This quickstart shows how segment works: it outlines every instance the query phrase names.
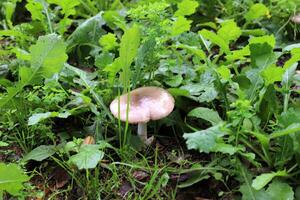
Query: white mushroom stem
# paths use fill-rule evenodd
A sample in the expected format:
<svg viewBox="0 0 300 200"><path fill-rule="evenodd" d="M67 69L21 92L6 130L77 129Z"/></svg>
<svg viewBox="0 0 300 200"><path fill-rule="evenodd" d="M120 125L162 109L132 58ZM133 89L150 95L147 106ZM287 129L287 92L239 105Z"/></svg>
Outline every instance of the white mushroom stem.
<svg viewBox="0 0 300 200"><path fill-rule="evenodd" d="M137 131L138 135L142 142L146 144L147 142L148 137L147 136L147 123L138 123L138 129Z"/></svg>

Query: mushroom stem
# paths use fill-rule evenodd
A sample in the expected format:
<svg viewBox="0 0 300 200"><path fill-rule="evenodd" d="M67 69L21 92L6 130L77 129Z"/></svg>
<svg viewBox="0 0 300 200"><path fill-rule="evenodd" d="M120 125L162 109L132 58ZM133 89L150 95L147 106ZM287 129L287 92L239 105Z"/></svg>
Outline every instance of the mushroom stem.
<svg viewBox="0 0 300 200"><path fill-rule="evenodd" d="M144 144L148 143L147 142L147 138L148 140L147 135L147 123L138 123L138 128L137 132L139 137Z"/></svg>

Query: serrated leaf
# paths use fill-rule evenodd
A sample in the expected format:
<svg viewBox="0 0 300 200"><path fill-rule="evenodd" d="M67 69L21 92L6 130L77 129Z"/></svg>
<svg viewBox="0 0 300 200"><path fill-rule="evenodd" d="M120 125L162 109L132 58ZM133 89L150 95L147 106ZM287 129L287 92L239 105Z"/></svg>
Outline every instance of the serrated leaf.
<svg viewBox="0 0 300 200"><path fill-rule="evenodd" d="M274 66L276 65L272 65L268 67L263 70L261 74L264 79L265 83L266 86L275 83L273 82L281 81L282 79L282 75L283 75L285 71L286 70L280 67Z"/></svg>
<svg viewBox="0 0 300 200"><path fill-rule="evenodd" d="M224 39L227 43L231 42L232 41L236 41L241 35L241 29L239 28L234 20L228 20L221 23L221 28L218 30L217 35Z"/></svg>
<svg viewBox="0 0 300 200"><path fill-rule="evenodd" d="M19 72L20 81L15 87L7 88L7 92L8 92L7 96L1 99L0 106L1 109L5 105L26 86L29 85L38 83L44 78L50 78L56 73L60 72L64 65L67 59L66 50L66 46L61 37L55 34L50 34L48 35L39 37L39 38L36 44L30 47L31 57L31 66L29 70L23 67L20 68L20 74Z"/></svg>
<svg viewBox="0 0 300 200"><path fill-rule="evenodd" d="M199 34L203 36L205 39L210 40L213 44L218 45L221 49L221 50L227 54L231 53L230 52L229 46L227 42L221 37L219 36L215 33L204 29L204 30L199 31Z"/></svg>
<svg viewBox="0 0 300 200"><path fill-rule="evenodd" d="M104 49L104 50L108 51L113 49L118 45L116 41L117 41L116 35L111 33L107 33L109 34L104 35L99 39L99 43Z"/></svg>
<svg viewBox="0 0 300 200"><path fill-rule="evenodd" d="M257 4L252 5L249 10L245 15L245 20L249 22L266 16L267 17L269 17L269 10L265 5L260 3L255 3Z"/></svg>
<svg viewBox="0 0 300 200"><path fill-rule="evenodd" d="M273 49L269 44L265 43L261 44L262 43L259 43L255 44L250 44L250 49L251 65L258 68L263 69L276 61L276 57L273 51Z"/></svg>
<svg viewBox="0 0 300 200"><path fill-rule="evenodd" d="M276 41L274 35L265 35L263 36L257 37L253 37L249 39L249 44L255 44L259 43L261 44L266 43L272 47L273 49L275 46Z"/></svg>
<svg viewBox="0 0 300 200"><path fill-rule="evenodd" d="M29 176L25 175L23 170L16 164L11 163L9 164L0 163L0 191L6 191L12 195L18 195L19 192L24 188L23 183L29 180Z"/></svg>
<svg viewBox="0 0 300 200"><path fill-rule="evenodd" d="M104 156L104 152L99 150L99 145L83 145L79 148L79 152L76 154L70 157L69 162L77 166L79 170L80 169L92 169L96 167L99 162L100 161L101 161Z"/></svg>
<svg viewBox="0 0 300 200"><path fill-rule="evenodd" d="M178 8L174 15L177 16L188 16L194 13L195 13L196 9L199 5L199 3L197 1L193 0L183 0L182 2L178 3L177 8L178 6Z"/></svg>
<svg viewBox="0 0 300 200"><path fill-rule="evenodd" d="M266 191L269 195L271 200L293 200L294 198L294 193L292 187L290 186L286 183L281 182L277 181L273 181L269 186L267 190Z"/></svg>
<svg viewBox="0 0 300 200"><path fill-rule="evenodd" d="M207 129L199 131L192 133L184 133L183 137L186 141L188 149L195 149L200 151L198 152L203 152L208 153L214 151L216 146L217 141L215 141L219 138L220 138L226 134L226 132L222 130L221 130L220 126L214 126Z"/></svg>
<svg viewBox="0 0 300 200"><path fill-rule="evenodd" d="M254 179L252 183L252 187L257 190L259 190L266 186L274 177L279 176L286 176L288 175L285 170L284 171L280 171L268 173L265 173L258 176Z"/></svg>
<svg viewBox="0 0 300 200"><path fill-rule="evenodd" d="M92 44L97 45L99 40L101 36L105 34L105 32L102 28L102 27L105 23L104 19L102 17L102 12L88 19L79 25L76 29L68 38L66 42L67 44L67 50L68 52L76 46L80 44Z"/></svg>
<svg viewBox="0 0 300 200"><path fill-rule="evenodd" d="M300 48L296 48L292 49L290 53L291 53L291 57L284 65L284 67L285 69L290 67L297 62L300 61Z"/></svg>
<svg viewBox="0 0 300 200"><path fill-rule="evenodd" d="M41 145L31 151L27 154L26 154L22 160L24 162L28 161L29 160L41 161L48 158L49 157L55 154L56 150L54 145Z"/></svg>
<svg viewBox="0 0 300 200"><path fill-rule="evenodd" d="M227 81L231 79L231 73L228 67L227 67L223 65L222 66L216 69L217 73L221 76L222 79L227 80Z"/></svg>
<svg viewBox="0 0 300 200"><path fill-rule="evenodd" d="M61 37L55 34L50 34L48 35L39 37L39 38L36 44L30 47L31 59L31 68L33 69L33 73L30 79L34 79L38 76L42 76L46 78L49 78L60 71L63 67L67 59L67 54L65 53L66 49L66 46Z"/></svg>
<svg viewBox="0 0 300 200"><path fill-rule="evenodd" d="M28 0L26 6L25 6L28 11L29 11L31 15L31 19L33 20L44 21L45 19L45 17L43 13L45 3L47 3L43 0Z"/></svg>
<svg viewBox="0 0 300 200"><path fill-rule="evenodd" d="M191 20L187 20L185 17L181 16L179 16L173 23L173 24L171 28L171 35L174 36L180 35L182 33L190 30L191 25L192 21Z"/></svg>
<svg viewBox="0 0 300 200"><path fill-rule="evenodd" d="M213 125L215 125L221 122L222 122L222 120L217 112L208 108L202 107L198 107L189 112L188 115L190 117L194 117L203 119L210 122Z"/></svg>

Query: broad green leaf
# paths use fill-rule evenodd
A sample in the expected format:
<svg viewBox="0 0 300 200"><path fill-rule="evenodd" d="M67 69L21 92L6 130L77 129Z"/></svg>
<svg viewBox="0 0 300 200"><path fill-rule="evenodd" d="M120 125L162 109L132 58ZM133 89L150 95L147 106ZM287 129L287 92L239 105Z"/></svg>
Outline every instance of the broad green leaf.
<svg viewBox="0 0 300 200"><path fill-rule="evenodd" d="M177 16L187 16L195 13L196 9L199 5L199 3L197 1L193 0L182 0L181 2L177 4L178 9L175 13L174 15Z"/></svg>
<svg viewBox="0 0 300 200"><path fill-rule="evenodd" d="M281 182L277 181L273 181L269 186L267 190L266 191L269 195L271 200L294 200L294 193L292 187L290 186L286 183Z"/></svg>
<svg viewBox="0 0 300 200"><path fill-rule="evenodd" d="M221 49L223 51L227 54L231 52L230 51L228 43L221 37L216 34L216 33L203 29L204 30L199 31L199 34L205 38L205 39L210 40L213 44L218 45Z"/></svg>
<svg viewBox="0 0 300 200"><path fill-rule="evenodd" d="M4 147L9 146L9 144L5 142L1 141L0 142L0 147Z"/></svg>
<svg viewBox="0 0 300 200"><path fill-rule="evenodd" d="M227 134L223 129L222 131L220 126L214 126L207 129L199 131L192 133L184 133L183 137L186 141L188 149L195 149L200 151L198 152L203 152L207 153L212 152L215 150L217 141L216 140Z"/></svg>
<svg viewBox="0 0 300 200"><path fill-rule="evenodd" d="M171 29L171 35L174 36L180 35L182 33L190 30L191 25L192 21L191 20L187 20L185 17L181 16L180 16L178 17L177 17L175 21L174 21L172 26Z"/></svg>
<svg viewBox="0 0 300 200"><path fill-rule="evenodd" d="M241 29L239 28L234 20L228 20L221 23L221 28L218 30L217 35L224 39L227 43L231 42L232 41L236 41L241 35Z"/></svg>
<svg viewBox="0 0 300 200"><path fill-rule="evenodd" d="M102 12L88 19L78 26L74 32L69 36L66 42L67 44L67 53L71 50L76 46L81 44L88 45L88 44L97 45L99 40L101 36L105 34L105 32L102 28L102 27L105 23L105 22L102 17Z"/></svg>
<svg viewBox="0 0 300 200"><path fill-rule="evenodd" d="M263 189L258 191L253 189L254 190L249 190L247 186L245 184L241 186L239 190L242 194L242 200L265 200L270 199L270 197L268 193L264 190Z"/></svg>
<svg viewBox="0 0 300 200"><path fill-rule="evenodd" d="M222 66L216 69L217 73L221 76L222 79L229 81L231 78L231 73L228 67L227 67L223 65Z"/></svg>
<svg viewBox="0 0 300 200"><path fill-rule="evenodd" d="M254 179L252 183L252 187L257 190L259 190L266 186L274 177L282 176L286 176L288 175L285 170L283 171L273 172L269 173L265 173L258 176Z"/></svg>
<svg viewBox="0 0 300 200"><path fill-rule="evenodd" d="M291 53L291 57L284 65L284 67L285 69L290 67L297 62L300 61L300 48L296 48L292 49L290 53Z"/></svg>
<svg viewBox="0 0 300 200"><path fill-rule="evenodd" d="M177 43L176 48L180 48L184 49L200 58L200 59L205 60L206 60L206 55L204 51L198 47L194 46L191 46L183 44L178 44Z"/></svg>
<svg viewBox="0 0 300 200"><path fill-rule="evenodd" d="M29 11L31 15L31 18L34 22L34 20L41 21L43 22L45 19L45 17L43 13L44 11L44 7L46 6L46 2L43 0L28 0L26 6L25 6L28 11Z"/></svg>
<svg viewBox="0 0 300 200"><path fill-rule="evenodd" d="M259 43L255 44L250 44L250 49L251 65L258 68L263 69L276 61L276 57L271 46L266 43L260 44L262 43Z"/></svg>
<svg viewBox="0 0 300 200"><path fill-rule="evenodd" d="M120 48L120 60L122 65L125 65L122 67L126 68L130 66L134 59L137 53L138 48L140 44L140 31L138 26L137 25L133 25L130 29L127 29L121 39Z"/></svg>
<svg viewBox="0 0 300 200"><path fill-rule="evenodd" d="M0 193L1 195L1 191L7 191L9 194L14 195L18 195L20 191L24 188L23 183L29 180L29 177L23 173L25 172L16 164L12 163L8 164L0 163Z"/></svg>
<svg viewBox="0 0 300 200"><path fill-rule="evenodd" d="M114 58L114 54L110 53L106 51L103 52L95 57L95 66L96 66L101 69L105 68L107 66L112 63Z"/></svg>
<svg viewBox="0 0 300 200"><path fill-rule="evenodd" d="M190 117L194 117L203 119L210 122L212 125L216 125L221 122L222 122L222 120L217 112L208 108L202 107L198 107L189 112L188 115Z"/></svg>
<svg viewBox="0 0 300 200"><path fill-rule="evenodd" d="M104 49L105 50L107 51L112 50L118 45L116 35L111 33L107 33L109 34L104 35L99 39L99 43Z"/></svg>
<svg viewBox="0 0 300 200"><path fill-rule="evenodd" d="M255 3L257 4L252 5L249 10L245 15L245 18L247 22L250 22L254 20L259 19L263 17L270 17L270 14L268 9L265 5L260 3Z"/></svg>
<svg viewBox="0 0 300 200"><path fill-rule="evenodd" d="M172 87L177 87L182 83L183 79L181 75L179 73L178 75L172 76L169 77L165 82L166 84Z"/></svg>
<svg viewBox="0 0 300 200"><path fill-rule="evenodd" d="M263 70L261 74L264 79L265 83L266 86L270 84L273 84L274 82L281 81L282 79L282 75L283 75L285 71L286 70L280 67L274 66L276 65L272 65L268 67Z"/></svg>
<svg viewBox="0 0 300 200"><path fill-rule="evenodd" d="M169 88L168 91L172 96L183 96L187 97L191 95L190 94L189 91L185 90L186 89L174 88Z"/></svg>
<svg viewBox="0 0 300 200"><path fill-rule="evenodd" d="M76 154L70 157L69 162L77 166L79 170L80 169L92 169L96 167L99 162L100 161L101 161L104 156L104 152L99 150L99 145L83 145L79 148L79 152Z"/></svg>
<svg viewBox="0 0 300 200"><path fill-rule="evenodd" d="M259 43L261 44L266 43L272 47L273 48L275 47L275 43L276 43L274 35L265 35L263 36L257 37L253 37L249 39L249 44L255 44Z"/></svg>
<svg viewBox="0 0 300 200"><path fill-rule="evenodd" d="M78 0L62 0L64 1L58 0L47 0L47 2L51 4L55 4L61 7L62 11L62 14L64 14L64 17L69 17L67 16L74 15L76 12L75 7L79 5L80 3L80 1Z"/></svg>
<svg viewBox="0 0 300 200"><path fill-rule="evenodd" d="M31 59L31 67L27 68L21 67L19 72L20 82L14 87L7 88L7 95L1 99L0 104L0 109L5 105L26 86L29 85L38 83L44 78L50 78L56 73L60 72L64 65L67 59L65 42L64 44L63 40L58 35L54 34L50 34L48 35L39 37L39 38L36 44L30 47Z"/></svg>
<svg viewBox="0 0 300 200"><path fill-rule="evenodd" d="M137 54L138 48L140 44L140 31L138 26L134 24L130 29L127 29L121 39L120 48L119 55L120 53L119 61L118 61L120 66L121 64L122 73L120 74L120 78L124 88L129 88L130 86L131 76L131 72L130 67L135 58Z"/></svg>
<svg viewBox="0 0 300 200"><path fill-rule="evenodd" d="M40 76L47 78L51 77L56 73L60 72L64 65L67 59L66 48L66 46L61 37L55 34L50 34L48 35L39 37L39 38L36 44L31 46L30 48L31 58L31 68L33 69L33 73L29 80L34 79Z"/></svg>
<svg viewBox="0 0 300 200"><path fill-rule="evenodd" d="M46 119L51 118L57 117L60 118L66 118L71 115L71 113L67 111L63 113L55 112L38 113L33 114L31 117L29 117L28 123L29 127L31 125L39 124L38 123Z"/></svg>
<svg viewBox="0 0 300 200"><path fill-rule="evenodd" d="M270 136L270 138L275 138L280 137L294 133L300 131L300 123L294 123L290 125L286 128L282 130L273 132Z"/></svg>
<svg viewBox="0 0 300 200"><path fill-rule="evenodd" d="M62 34L67 31L67 28L72 24L72 20L68 18L70 17L69 16L73 15L76 13L75 8L77 6L81 3L80 2L79 0L62 0L64 1L58 0L46 0L51 4L55 4L61 7L61 12L64 17L60 20L58 24L59 32L61 34Z"/></svg>
<svg viewBox="0 0 300 200"><path fill-rule="evenodd" d="M29 160L41 161L46 159L51 156L55 154L56 150L54 145L42 145L32 150L32 151L25 155L22 161L25 162Z"/></svg>

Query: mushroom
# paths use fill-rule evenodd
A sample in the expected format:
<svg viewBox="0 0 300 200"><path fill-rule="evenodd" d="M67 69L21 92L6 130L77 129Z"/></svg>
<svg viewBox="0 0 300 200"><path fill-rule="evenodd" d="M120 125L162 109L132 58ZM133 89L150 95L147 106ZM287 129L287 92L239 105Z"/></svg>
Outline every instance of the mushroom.
<svg viewBox="0 0 300 200"><path fill-rule="evenodd" d="M299 24L300 24L300 14L296 14L298 15L294 15L291 19L294 23Z"/></svg>
<svg viewBox="0 0 300 200"><path fill-rule="evenodd" d="M151 144L153 140L153 137L149 138L147 136L147 123L151 120L158 120L167 116L171 113L174 107L174 98L165 90L161 88L157 87L141 87L119 97L112 101L110 105L110 109L112 113L116 118L120 118L121 121L125 121L128 119L128 122L132 124L138 124L138 128L137 133L142 142L147 145ZM128 118L127 116L127 109L128 105L127 101L129 98L129 103ZM120 113L117 111L120 110Z"/></svg>

